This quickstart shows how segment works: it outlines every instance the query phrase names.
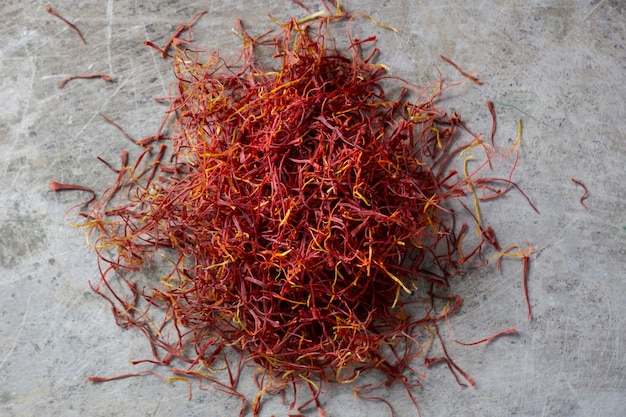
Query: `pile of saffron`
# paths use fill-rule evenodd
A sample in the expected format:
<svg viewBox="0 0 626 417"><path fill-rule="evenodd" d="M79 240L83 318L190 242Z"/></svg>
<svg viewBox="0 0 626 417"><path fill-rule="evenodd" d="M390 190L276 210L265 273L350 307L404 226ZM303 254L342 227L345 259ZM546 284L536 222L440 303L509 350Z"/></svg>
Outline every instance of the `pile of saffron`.
<svg viewBox="0 0 626 417"><path fill-rule="evenodd" d="M366 371L383 372L387 385L403 384L415 404L410 388L420 384L422 374L412 366L420 356L427 365L444 361L460 383L475 383L447 354L433 358L424 353L430 341L440 339L439 327L460 304L461 298L449 294L450 280L470 266L488 263L487 251L524 259L524 279L531 250L516 245L501 250L492 229L482 224L478 202L499 197L516 185L509 179L479 178L477 173L498 158L494 144L495 114L490 143L471 133L456 113L449 114L436 104L447 88L441 77L423 90L386 74L386 67L376 62L375 37L362 40L349 37L347 47L341 48L330 38L329 26L340 20L349 25L356 19L337 7L337 13L319 13L301 21L277 22L276 29L254 37L237 25L243 44L236 58L204 53L181 36L201 14L182 26L161 52L172 60L177 80L164 124L170 123L172 131L134 142L144 150L133 164L123 151L121 168L101 160L118 175L112 186L88 205L83 224L100 261L101 278L92 288L110 302L118 325L141 330L151 343L154 359L139 362L168 366L176 379L199 379L242 399L241 416L248 407L258 416L262 396L293 388L295 413L314 402L322 416L321 386L357 381ZM251 402L236 390L241 368L250 364L260 367L256 377L259 393ZM463 241L471 227L457 223L452 201L475 222L478 239L468 249ZM155 258L165 259L171 267L162 276L145 276ZM478 149L487 156L477 169L468 172L469 150ZM309 400L296 405L295 393L303 386L312 393ZM52 182L52 190L90 188ZM142 371L108 378L92 377L95 382L154 372ZM457 157L465 158L462 173L450 166ZM471 140L458 144L459 130L471 135ZM215 368L226 368L227 382L218 378ZM354 389L365 399L372 386ZM516 331L509 328L477 343ZM460 71L465 80L479 82L475 77ZM504 157L517 153L518 140ZM385 92L391 84L393 96Z"/></svg>

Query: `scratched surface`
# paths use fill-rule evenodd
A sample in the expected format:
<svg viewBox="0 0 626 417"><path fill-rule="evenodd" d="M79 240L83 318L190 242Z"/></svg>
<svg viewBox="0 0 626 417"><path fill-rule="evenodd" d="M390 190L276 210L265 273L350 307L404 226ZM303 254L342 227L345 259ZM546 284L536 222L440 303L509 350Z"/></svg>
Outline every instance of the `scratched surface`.
<svg viewBox="0 0 626 417"><path fill-rule="evenodd" d="M434 64L452 81L460 75L437 59L445 54L466 69L475 70L485 83L480 87L466 84L452 93L448 101L476 132L491 128L485 100L494 100L500 125L497 140L505 146L515 139L518 118L525 124L520 161L514 178L541 210L537 216L517 193L483 207L485 219L498 231L502 245L530 240L538 249L531 266L529 288L535 318L527 323L521 287L521 263L507 260L501 272L490 267L456 282L454 292L466 298L461 312L451 320L457 339L475 340L507 327L517 327L520 335L475 348L449 344L451 357L478 382L476 390L459 387L444 366L429 369L422 388L414 393L424 416L623 416L626 409L626 193L624 181L626 154L626 3L620 0L506 1L345 1L345 6L397 27L397 34L363 21L358 23L358 30L379 35L380 58L395 74L424 85L435 77ZM80 193L52 194L48 189L49 180L80 183L101 191L112 179L96 157L114 160L130 143L96 114L105 113L137 138L154 134L165 108L151 99L166 96L172 77L168 63L142 44L145 39L162 45L176 27L202 8L210 11L194 28L194 35L207 47L233 51L239 40L230 30L239 16L252 31L269 25L268 12L280 20L303 12L289 1L55 0L49 4L80 27L87 41L85 46L70 28L44 11L47 4L32 0L2 0L0 10L0 218L0 416L233 416L239 402L218 392L196 390L188 402L186 384L167 385L152 376L96 385L87 382L87 376L133 372L130 361L147 357L149 350L141 335L116 328L107 305L89 291L88 283L97 277L96 263L79 230L69 227L73 216L63 217L65 210L85 199ZM351 387L333 392L323 400L330 416L380 416L388 412L383 404L352 399ZM399 416L415 415L403 388L398 387L382 393L394 405ZM56 84L69 74L111 73L115 81L83 80L70 82L61 91ZM570 181L573 176L589 187L588 212L578 203L582 189ZM283 416L288 413L279 401L270 401L261 414ZM241 389L253 392L245 380Z"/></svg>

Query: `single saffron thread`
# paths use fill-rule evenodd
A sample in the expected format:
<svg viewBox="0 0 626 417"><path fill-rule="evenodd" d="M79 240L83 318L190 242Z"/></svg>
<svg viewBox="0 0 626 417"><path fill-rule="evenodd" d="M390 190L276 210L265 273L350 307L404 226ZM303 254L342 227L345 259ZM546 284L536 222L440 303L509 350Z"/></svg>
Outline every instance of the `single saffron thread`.
<svg viewBox="0 0 626 417"><path fill-rule="evenodd" d="M479 85L482 84L482 81L473 75L466 72L461 69L458 65L448 58L442 55L439 57L454 68L462 75L473 82Z"/></svg>
<svg viewBox="0 0 626 417"><path fill-rule="evenodd" d="M88 74L86 75L73 75L65 78L58 84L58 88L63 88L68 81L79 79L88 79L99 78L105 81L111 82L112 80L112 76L108 74Z"/></svg>
<svg viewBox="0 0 626 417"><path fill-rule="evenodd" d="M45 8L47 12L60 19L76 32L84 44L86 44L87 43L82 33L75 24L74 24L62 16L55 10L51 7L49 6Z"/></svg>
<svg viewBox="0 0 626 417"><path fill-rule="evenodd" d="M572 177L571 180L573 183L583 188L583 193L580 198L579 201L580 205L587 211L590 211L584 202L584 201L588 196L588 190L585 184L578 180Z"/></svg>

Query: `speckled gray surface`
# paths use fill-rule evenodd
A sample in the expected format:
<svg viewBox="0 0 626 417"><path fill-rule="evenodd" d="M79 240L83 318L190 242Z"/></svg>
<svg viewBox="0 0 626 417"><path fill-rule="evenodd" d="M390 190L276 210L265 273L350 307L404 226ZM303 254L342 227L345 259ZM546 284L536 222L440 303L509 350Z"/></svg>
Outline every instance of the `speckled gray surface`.
<svg viewBox="0 0 626 417"><path fill-rule="evenodd" d="M491 128L484 100L494 100L498 113L500 142L515 139L517 118L525 123L520 159L515 178L542 212L537 216L517 193L483 207L485 218L497 230L503 245L530 240L539 248L532 262L529 286L535 318L527 323L521 288L521 263L507 261L502 272L490 267L457 282L454 291L466 298L461 312L451 321L458 339L477 339L507 327L517 327L520 335L475 348L449 344L451 357L477 381L477 389L460 388L445 367L431 368L416 396L424 416L623 416L626 409L626 189L624 182L626 150L626 3L620 0L506 1L365 1L345 1L346 8L368 14L399 29L397 34L364 22L361 30L378 35L381 58L395 74L422 84L434 78L433 63L439 66L450 81L459 75L437 58L443 53L467 69L475 69L485 83L480 87L466 84L452 93L449 102L477 132ZM208 48L234 49L240 40L229 31L239 16L249 28L265 28L268 13L283 19L301 10L289 1L58 0L48 3L80 26L88 42L84 46L73 31L45 11L46 2L3 0L0 9L0 208L0 416L229 416L237 414L238 402L217 392L196 390L188 402L186 384L166 385L152 376L100 384L89 384L86 376L132 372L131 360L145 358L149 350L141 335L116 328L107 305L89 291L88 282L98 277L94 257L64 211L84 197L76 193L54 194L47 189L49 180L78 182L101 190L109 184L96 156L112 159L130 143L96 115L103 111L136 137L154 134L164 108L151 98L165 95L172 78L168 63L141 43L147 39L163 44L176 25L202 9L210 10L194 27L195 36ZM381 404L354 400L349 389L336 391L323 399L329 416L380 416L387 411ZM68 74L110 72L116 82L74 81L60 91L56 84ZM401 387L382 393L395 405L399 416L416 415ZM570 181L573 176L589 187L588 213L578 203L582 190ZM261 415L288 415L280 401L270 401Z"/></svg>

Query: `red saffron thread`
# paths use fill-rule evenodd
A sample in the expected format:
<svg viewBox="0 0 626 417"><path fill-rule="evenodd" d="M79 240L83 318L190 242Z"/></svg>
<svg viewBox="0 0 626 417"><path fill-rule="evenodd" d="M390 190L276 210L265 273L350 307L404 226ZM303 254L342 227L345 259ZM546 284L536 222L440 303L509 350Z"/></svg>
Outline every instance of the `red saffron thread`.
<svg viewBox="0 0 626 417"><path fill-rule="evenodd" d="M51 7L47 6L46 9L47 12L60 19L76 32L84 44L86 44L87 43L83 35L76 25L75 25L71 22L62 16Z"/></svg>
<svg viewBox="0 0 626 417"><path fill-rule="evenodd" d="M580 198L579 202L583 208L587 211L589 211L587 206L585 205L584 201L588 196L588 190L584 183L572 177L571 181L577 185L578 185L583 188L583 193Z"/></svg>
<svg viewBox="0 0 626 417"><path fill-rule="evenodd" d="M474 76L474 75L468 73L464 71L456 64L453 61L446 57L440 54L440 58L449 64L453 67L461 74L465 77L477 84L479 85L482 84L482 81Z"/></svg>
<svg viewBox="0 0 626 417"><path fill-rule="evenodd" d="M138 144L136 140L125 131L121 126L105 115L103 113L99 112L98 114L108 123L110 124L119 130L124 136L125 137L133 143Z"/></svg>
<svg viewBox="0 0 626 417"><path fill-rule="evenodd" d="M522 282L524 297L527 309L527 320L530 321L532 317L531 305L528 292L528 276L530 260L530 255L536 251L535 247L530 242L526 242L528 247L524 249L518 244L511 245L499 253L494 256L498 258L496 265L497 269L501 269L501 260L505 257L522 259L523 265L522 273L523 277L523 282Z"/></svg>
<svg viewBox="0 0 626 417"><path fill-rule="evenodd" d="M185 43L189 43L190 40L180 38L180 35L185 31L191 31L191 28L198 18L207 13L209 11L202 11L195 14L190 20L183 24L179 26L171 37L166 43L162 49L157 46L151 42L145 40L145 44L158 50L161 52L161 56L165 57L169 56L168 49L172 46L176 47L180 44ZM191 32L190 35L191 38Z"/></svg>
<svg viewBox="0 0 626 417"><path fill-rule="evenodd" d="M52 180L49 183L49 187L51 191L55 192L66 191L85 191L91 194L91 198L87 200L82 203L76 205L67 210L65 214L69 213L72 210L77 207L86 206L90 204L96 200L96 193L90 188L82 185L62 183Z"/></svg>
<svg viewBox="0 0 626 417"><path fill-rule="evenodd" d="M73 75L68 77L64 79L58 84L58 88L63 88L66 83L72 80L79 79L85 79L100 78L105 81L112 81L112 76L108 74L90 74L86 75Z"/></svg>
<svg viewBox="0 0 626 417"><path fill-rule="evenodd" d="M490 137L491 145L495 147L494 140L495 135L496 131L496 115L493 102L489 100L486 103L490 114L492 119L492 125Z"/></svg>

